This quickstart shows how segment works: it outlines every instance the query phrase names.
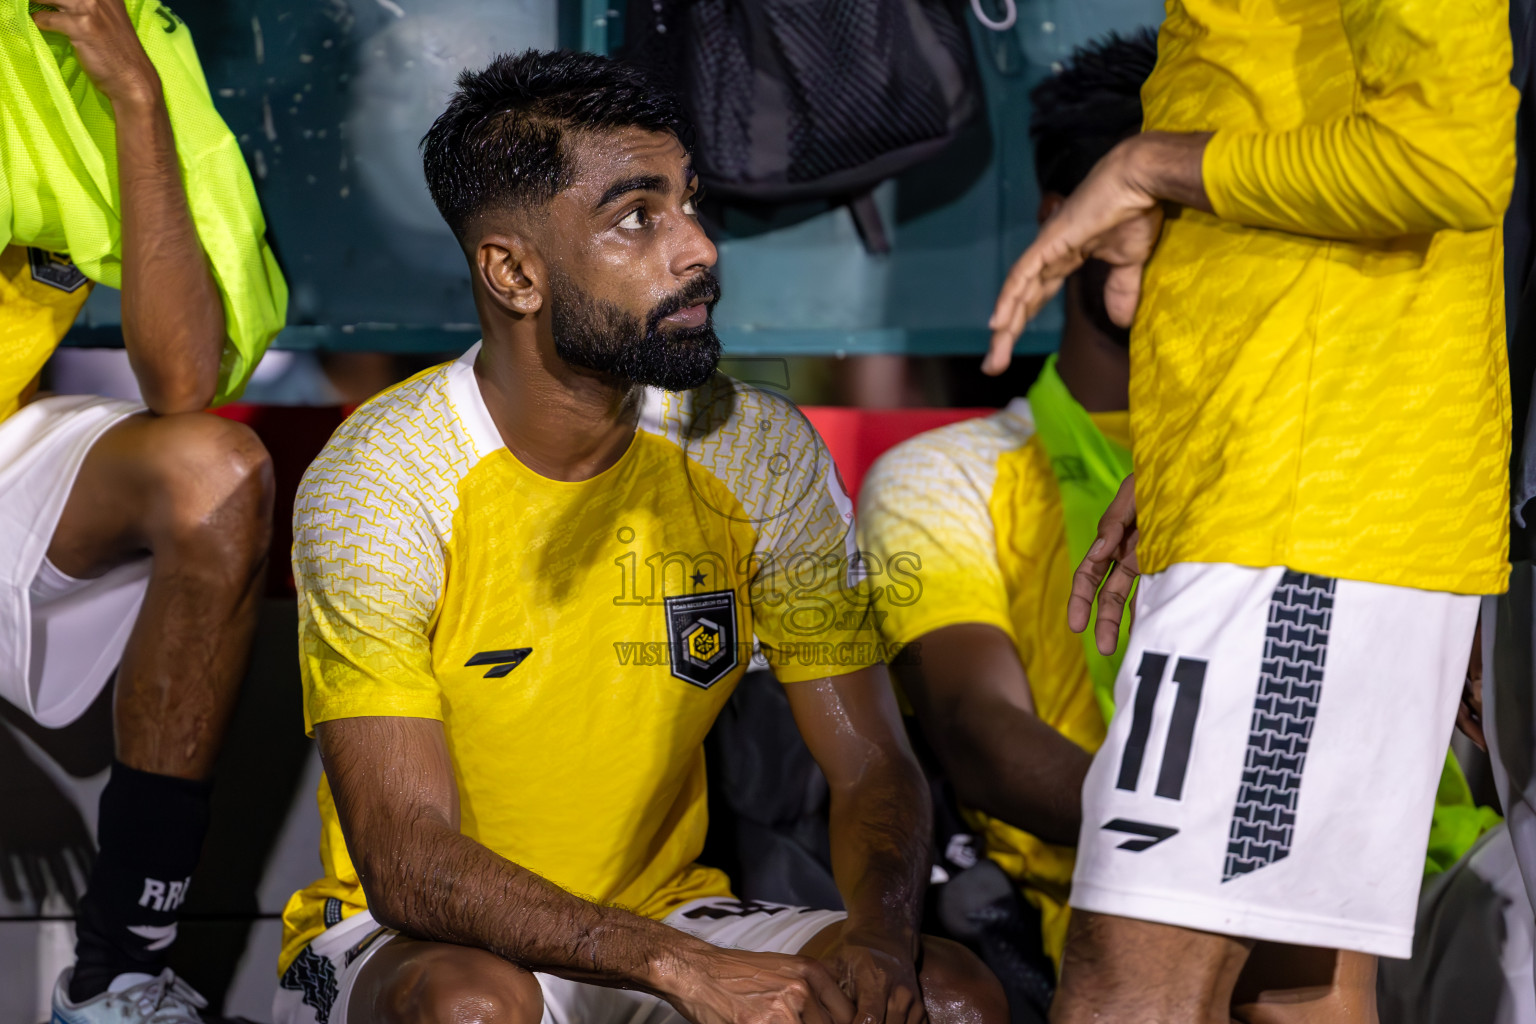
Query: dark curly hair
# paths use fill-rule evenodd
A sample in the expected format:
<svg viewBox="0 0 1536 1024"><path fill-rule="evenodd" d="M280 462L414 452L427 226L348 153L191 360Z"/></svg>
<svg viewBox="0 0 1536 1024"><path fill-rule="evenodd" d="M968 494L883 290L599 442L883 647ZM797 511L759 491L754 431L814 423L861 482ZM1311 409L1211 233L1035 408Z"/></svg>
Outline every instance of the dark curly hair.
<svg viewBox="0 0 1536 1024"><path fill-rule="evenodd" d="M568 51L546 52L531 50L515 55L501 55L480 71L464 70L447 107L421 141L425 176L433 201L455 235L461 235L473 217L491 206L513 209L543 205L572 183L575 171L567 142L569 134L634 127L676 136L686 149L692 148L692 130L679 99L637 67L594 54Z"/></svg>
<svg viewBox="0 0 1536 1024"><path fill-rule="evenodd" d="M1034 146L1037 179L1043 191L1070 194L1098 160L1124 138L1140 130L1143 117L1139 91L1158 60L1155 30L1142 28L1125 37L1114 33L1076 49L1063 67L1031 90L1030 136Z"/></svg>

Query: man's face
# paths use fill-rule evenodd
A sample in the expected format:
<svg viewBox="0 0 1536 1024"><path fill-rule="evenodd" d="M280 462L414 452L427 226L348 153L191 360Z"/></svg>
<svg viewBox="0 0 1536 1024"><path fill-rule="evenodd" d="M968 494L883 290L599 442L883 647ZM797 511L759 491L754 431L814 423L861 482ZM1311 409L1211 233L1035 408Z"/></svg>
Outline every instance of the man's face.
<svg viewBox="0 0 1536 1024"><path fill-rule="evenodd" d="M711 270L717 251L700 228L694 206L697 183L688 155L673 136L633 129L576 137L571 144L576 181L551 201L538 246L548 268L550 320L556 352L567 363L633 383L679 391L697 387L709 379L720 359L720 345L710 318L721 289Z"/></svg>

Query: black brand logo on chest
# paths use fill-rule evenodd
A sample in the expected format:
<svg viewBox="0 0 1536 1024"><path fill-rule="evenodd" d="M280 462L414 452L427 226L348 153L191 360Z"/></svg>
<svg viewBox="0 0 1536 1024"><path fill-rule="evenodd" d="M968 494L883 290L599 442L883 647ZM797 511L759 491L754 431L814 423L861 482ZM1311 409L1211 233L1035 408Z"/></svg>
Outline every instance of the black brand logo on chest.
<svg viewBox="0 0 1536 1024"><path fill-rule="evenodd" d="M484 678L500 678L507 675L520 665L532 651L531 647L489 651L476 653L465 663L465 667L492 666L484 674Z"/></svg>

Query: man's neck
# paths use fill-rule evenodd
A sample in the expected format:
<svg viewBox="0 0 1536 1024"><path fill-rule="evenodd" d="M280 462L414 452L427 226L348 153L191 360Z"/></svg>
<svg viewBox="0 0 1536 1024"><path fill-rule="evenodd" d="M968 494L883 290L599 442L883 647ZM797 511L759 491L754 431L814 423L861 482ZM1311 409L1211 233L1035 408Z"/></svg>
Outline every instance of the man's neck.
<svg viewBox="0 0 1536 1024"><path fill-rule="evenodd" d="M573 482L589 479L616 464L630 446L638 422L643 389L614 382L595 374L576 371L558 358L549 347L524 338L493 338L489 331L474 366L476 380L490 416L508 449L527 467L548 479Z"/></svg>
<svg viewBox="0 0 1536 1024"><path fill-rule="evenodd" d="M1068 293L1067 308L1057 360L1057 371L1070 394L1090 413L1122 411L1128 408L1129 357L1125 347L1095 327L1088 317L1075 307L1075 296ZM1067 288L1075 288L1076 282L1070 281Z"/></svg>

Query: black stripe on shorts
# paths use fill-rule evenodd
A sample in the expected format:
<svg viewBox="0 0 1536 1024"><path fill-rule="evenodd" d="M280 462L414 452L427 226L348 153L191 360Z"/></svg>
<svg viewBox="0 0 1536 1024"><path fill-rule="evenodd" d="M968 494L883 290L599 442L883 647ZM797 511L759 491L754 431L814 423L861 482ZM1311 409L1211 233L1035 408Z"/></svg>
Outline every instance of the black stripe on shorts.
<svg viewBox="0 0 1536 1024"><path fill-rule="evenodd" d="M1299 788L1317 712L1327 651L1336 579L1286 570L1271 597L1263 658L1241 784L1230 828L1223 883L1286 858L1293 840Z"/></svg>

